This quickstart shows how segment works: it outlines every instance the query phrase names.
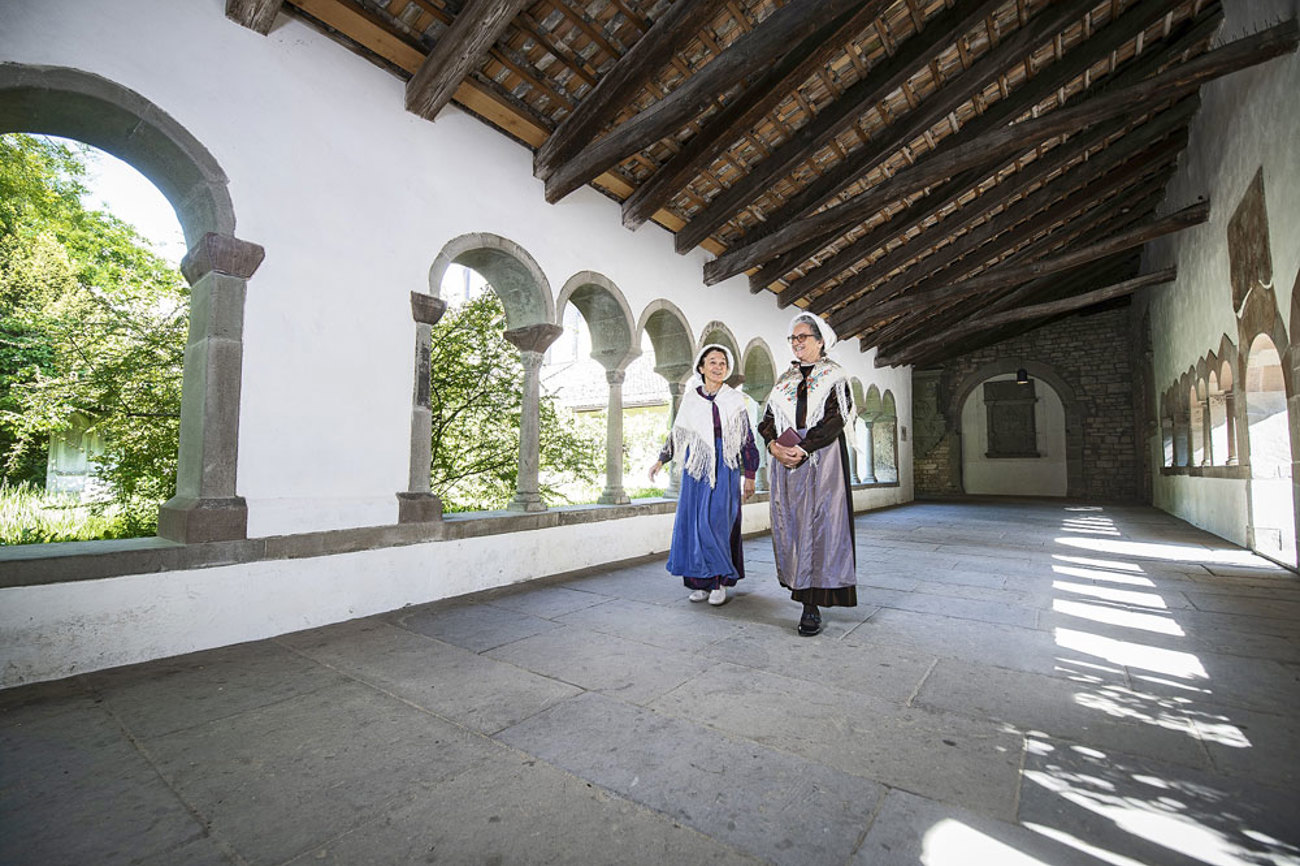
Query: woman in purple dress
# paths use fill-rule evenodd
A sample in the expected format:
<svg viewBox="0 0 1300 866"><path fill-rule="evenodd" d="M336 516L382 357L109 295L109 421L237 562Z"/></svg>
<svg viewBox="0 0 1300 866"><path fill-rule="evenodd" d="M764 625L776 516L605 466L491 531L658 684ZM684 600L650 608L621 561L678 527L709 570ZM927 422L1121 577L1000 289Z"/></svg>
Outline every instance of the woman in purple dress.
<svg viewBox="0 0 1300 866"><path fill-rule="evenodd" d="M820 607L856 606L855 548L847 446L843 430L854 414L851 389L844 369L825 355L836 339L833 329L818 316L803 312L792 319L789 339L795 359L774 385L759 430L775 463L770 468L770 498L772 535L779 581L803 607L797 633L809 637L821 631Z"/></svg>
<svg viewBox="0 0 1300 866"><path fill-rule="evenodd" d="M667 442L649 473L652 481L663 464L679 455L682 468L681 490L677 506L667 571L683 578L684 585L691 590L690 601L722 605L727 599L727 589L744 577L741 547L741 503L752 495L759 457L743 395L724 383L734 366L730 350L713 343L702 348L695 359L696 374L689 381Z"/></svg>

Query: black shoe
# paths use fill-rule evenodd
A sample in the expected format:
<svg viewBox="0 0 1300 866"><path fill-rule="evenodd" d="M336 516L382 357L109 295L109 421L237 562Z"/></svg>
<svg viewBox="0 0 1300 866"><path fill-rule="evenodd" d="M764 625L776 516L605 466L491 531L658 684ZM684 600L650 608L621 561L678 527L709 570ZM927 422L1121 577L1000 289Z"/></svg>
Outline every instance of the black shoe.
<svg viewBox="0 0 1300 866"><path fill-rule="evenodd" d="M815 607L810 608L806 607L798 625L798 634L802 636L813 636L817 634L821 631L821 620L820 615Z"/></svg>

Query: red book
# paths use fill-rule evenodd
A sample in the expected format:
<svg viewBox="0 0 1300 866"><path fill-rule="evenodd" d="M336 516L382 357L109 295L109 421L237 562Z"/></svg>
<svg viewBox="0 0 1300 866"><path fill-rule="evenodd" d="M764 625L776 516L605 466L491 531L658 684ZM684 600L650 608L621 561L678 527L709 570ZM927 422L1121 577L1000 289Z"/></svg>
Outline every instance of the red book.
<svg viewBox="0 0 1300 866"><path fill-rule="evenodd" d="M792 447L799 444L803 441L803 437L799 435L794 428L788 428L774 441L785 447Z"/></svg>

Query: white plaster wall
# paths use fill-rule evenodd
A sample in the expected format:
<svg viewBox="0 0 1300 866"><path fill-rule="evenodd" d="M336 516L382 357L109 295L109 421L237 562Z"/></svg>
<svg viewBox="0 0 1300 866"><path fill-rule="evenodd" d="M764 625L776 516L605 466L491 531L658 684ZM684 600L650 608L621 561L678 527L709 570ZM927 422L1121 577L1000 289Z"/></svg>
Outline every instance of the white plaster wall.
<svg viewBox="0 0 1300 866"><path fill-rule="evenodd" d="M1159 394L1209 352L1218 349L1223 335L1238 343L1236 317L1232 307L1226 227L1258 169L1263 168L1277 306L1288 328L1291 297L1300 267L1300 113L1296 94L1300 92L1300 56L1292 54L1206 85L1201 90L1202 104L1161 212L1168 213L1206 196L1212 203L1211 219L1205 224L1146 245L1146 269L1177 266L1179 279L1170 286L1150 290L1143 301L1150 308L1156 390ZM1245 544L1246 482L1204 478L1157 478L1153 490L1156 505L1198 526L1240 544ZM1227 18L1219 36L1220 43L1300 15L1296 0L1238 0L1223 4Z"/></svg>
<svg viewBox="0 0 1300 866"><path fill-rule="evenodd" d="M1059 396L1047 382L1036 379L1034 415L1039 458L988 458L987 406L984 400L982 382L971 391L962 408L963 489L970 494L1048 496L1064 497L1068 489L1064 409ZM1014 381L1014 374L993 377L985 381Z"/></svg>
<svg viewBox="0 0 1300 866"><path fill-rule="evenodd" d="M407 299L410 291L428 291L428 268L444 243L467 232L490 232L513 240L536 258L555 296L568 278L583 269L602 273L622 290L635 317L655 298L667 298L683 310L695 334L714 318L728 324L742 346L760 336L781 364L788 317L768 296L751 297L743 276L706 289L700 279L706 254L675 255L670 234L651 224L634 233L622 228L618 206L587 187L554 206L545 204L542 184L531 176L531 153L452 106L432 124L403 111L403 82L286 16L266 38L225 20L221 0L110 0L89 4L68 0L8 0L0 6L0 59L68 66L100 74L140 93L174 117L210 150L229 177L240 237L266 247L266 260L247 286L238 491L248 501L250 536L389 523L396 519L395 493L406 486L414 328ZM902 397L911 369L878 370L853 344L832 353L858 378ZM307 430L313 448L297 444Z"/></svg>
<svg viewBox="0 0 1300 866"><path fill-rule="evenodd" d="M248 500L251 537L393 523L407 479L414 329L408 293L429 291L429 267L446 242L468 232L494 233L521 245L540 264L553 298L571 275L588 270L606 275L623 293L635 318L655 299L666 298L682 309L695 336L711 319L726 322L742 346L757 336L783 364L789 315L765 295L751 296L743 276L709 288L700 281L706 254L675 255L670 234L650 224L634 234L622 228L618 205L587 188L550 207L531 173L531 153L452 106L432 124L403 111L403 83L294 20L282 17L268 38L226 20L223 0L1 0L0 61L79 68L136 91L179 122L211 152L229 178L239 237L265 247L267 258L247 286L237 492ZM272 635L666 549L672 518L661 514L592 525L326 557L0 591L0 686L28 682ZM894 391L899 415L900 487L854 494L859 504L890 505L912 500L910 368L879 369L853 343L830 353L865 385ZM745 531L767 528L766 504L745 507Z"/></svg>

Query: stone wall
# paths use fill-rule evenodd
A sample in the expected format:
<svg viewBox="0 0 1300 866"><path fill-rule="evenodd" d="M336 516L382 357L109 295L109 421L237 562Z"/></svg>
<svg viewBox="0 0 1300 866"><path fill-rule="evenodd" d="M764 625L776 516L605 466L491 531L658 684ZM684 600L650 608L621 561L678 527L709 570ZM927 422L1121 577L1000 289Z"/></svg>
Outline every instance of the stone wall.
<svg viewBox="0 0 1300 866"><path fill-rule="evenodd" d="M962 492L960 411L965 395L957 391L978 384L969 380L979 372L1001 365L1010 370L1025 366L1050 372L1074 393L1059 394L1066 405L1067 439L1073 438L1081 447L1071 450L1071 493L1083 498L1112 501L1140 501L1144 495L1143 472L1135 435L1133 354L1128 341L1131 331L1128 306L1089 315L1073 316L947 362L940 367L914 371L914 490L917 497L954 495Z"/></svg>

